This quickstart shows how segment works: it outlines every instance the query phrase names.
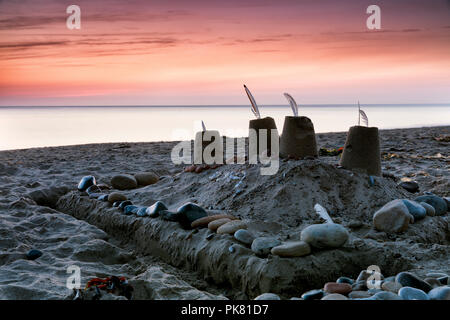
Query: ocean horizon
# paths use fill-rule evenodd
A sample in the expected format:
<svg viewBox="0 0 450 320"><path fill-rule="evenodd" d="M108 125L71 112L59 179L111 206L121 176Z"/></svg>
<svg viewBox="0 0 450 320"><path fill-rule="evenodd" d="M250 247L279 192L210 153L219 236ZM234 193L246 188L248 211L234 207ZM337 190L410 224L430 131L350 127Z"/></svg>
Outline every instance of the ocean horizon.
<svg viewBox="0 0 450 320"><path fill-rule="evenodd" d="M155 105L115 106L0 106L0 150L22 149L26 148L112 142L149 142L186 140L193 139L196 131L201 130L201 120L205 123L207 129L219 130L221 134L232 137L240 137L248 135L248 121L254 118L249 105L177 105L161 106ZM374 126L380 129L411 128L429 126L441 126L450 125L450 103L448 104L364 104L360 107L365 111L369 119L369 126ZM299 105L299 115L308 117L313 121L316 133L341 132L358 123L358 109L356 104L322 104L318 105ZM274 118L280 135L283 127L284 117L293 114L288 105L260 105L261 117L269 116Z"/></svg>

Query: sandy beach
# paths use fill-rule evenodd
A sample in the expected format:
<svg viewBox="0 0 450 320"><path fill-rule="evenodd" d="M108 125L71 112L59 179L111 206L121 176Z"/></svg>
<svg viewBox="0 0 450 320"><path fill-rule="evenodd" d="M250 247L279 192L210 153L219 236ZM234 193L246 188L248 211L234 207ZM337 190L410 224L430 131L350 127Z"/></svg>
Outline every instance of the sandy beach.
<svg viewBox="0 0 450 320"><path fill-rule="evenodd" d="M378 265L385 279L407 270L424 279L428 273L450 274L450 216L448 212L415 221L402 233L377 232L372 223L374 213L390 201L397 199L414 199L427 191L441 197L450 197L450 159L449 148L450 126L406 129L380 130L380 138L383 176L370 180L367 174L338 167L339 156L321 156L317 159L281 161L279 170L275 176L260 176L259 165L239 164L225 165L199 173L185 172L186 165L173 165L169 155L176 142L94 144L5 151L0 151L0 299L73 299L73 291L66 287L67 267L73 265L80 266L82 289L90 278L114 276L125 276L133 289L133 299L252 299L264 293L275 293L283 299L299 297L308 290L322 288L324 284L343 276L354 279L370 265ZM305 227L322 222L314 211L316 202L325 207L335 222L345 227L350 235L344 246L333 249L313 249L310 254L300 257L287 258L272 254L256 256L251 248L237 241L232 234L213 233L207 228L184 230L178 223L162 219L123 214L119 209L77 190L78 183L83 176L93 175L98 185L105 184L105 193L112 193L111 179L118 174L134 174L151 171L160 178L155 184L119 191L136 205L148 207L161 200L172 211L191 201L206 209L208 215L221 214L231 215L245 222L247 230L255 237L272 237L281 242L300 240L301 232ZM316 134L318 148L336 149L344 145L347 132ZM417 181L420 191L412 193L398 185L405 181ZM35 260L27 260L24 255L31 249L38 249L44 254ZM104 293L101 299L126 299L122 296Z"/></svg>

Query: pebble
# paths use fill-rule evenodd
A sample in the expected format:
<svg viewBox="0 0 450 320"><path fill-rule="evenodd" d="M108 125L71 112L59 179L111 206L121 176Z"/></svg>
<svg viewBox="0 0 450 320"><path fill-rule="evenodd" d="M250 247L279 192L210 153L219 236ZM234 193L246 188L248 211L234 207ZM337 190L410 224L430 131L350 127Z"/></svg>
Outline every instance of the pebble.
<svg viewBox="0 0 450 320"><path fill-rule="evenodd" d="M84 176L80 181L78 185L78 190L81 191L85 191L91 186L96 184L96 180L94 176Z"/></svg>
<svg viewBox="0 0 450 320"><path fill-rule="evenodd" d="M333 294L329 294L323 297L321 300L347 300L349 299L345 296L341 294L335 293L331 293Z"/></svg>
<svg viewBox="0 0 450 320"><path fill-rule="evenodd" d="M138 185L142 186L146 186L154 184L159 181L159 178L155 173L151 172L146 172L144 173L139 173L134 175L135 180L136 180Z"/></svg>
<svg viewBox="0 0 450 320"><path fill-rule="evenodd" d="M324 287L324 291L328 293L335 293L344 294L344 295L349 293L352 291L352 287L350 284L346 283L341 283L331 282L327 282Z"/></svg>
<svg viewBox="0 0 450 320"><path fill-rule="evenodd" d="M146 207L142 207L137 211L136 215L140 217L143 217L147 215L146 211L147 209Z"/></svg>
<svg viewBox="0 0 450 320"><path fill-rule="evenodd" d="M410 222L411 216L409 213L408 209L402 200L396 199L397 200L390 201L377 211L375 213L373 217L373 222L374 226L377 230L382 231L389 233L394 233L401 232L405 231L408 227Z"/></svg>
<svg viewBox="0 0 450 320"><path fill-rule="evenodd" d="M96 193L102 193L102 190L96 185L92 185L86 189L85 192L89 194Z"/></svg>
<svg viewBox="0 0 450 320"><path fill-rule="evenodd" d="M425 202L429 204L434 207L435 211L436 216L440 216L446 213L447 209L447 204L445 200L435 195L424 195L416 198L415 201L419 202Z"/></svg>
<svg viewBox="0 0 450 320"><path fill-rule="evenodd" d="M136 214L139 209L139 207L134 205L128 205L123 208L123 211L126 216L127 215Z"/></svg>
<svg viewBox="0 0 450 320"><path fill-rule="evenodd" d="M410 287L404 287L399 290L399 294L398 294L402 299L407 300L430 300L430 297L423 291L422 290Z"/></svg>
<svg viewBox="0 0 450 320"><path fill-rule="evenodd" d="M90 199L97 199L102 196L104 195L101 193L90 193L89 196Z"/></svg>
<svg viewBox="0 0 450 320"><path fill-rule="evenodd" d="M367 291L353 291L348 294L348 295L349 298L354 299L361 299L368 298L372 296L372 294Z"/></svg>
<svg viewBox="0 0 450 320"><path fill-rule="evenodd" d="M447 274L443 273L435 272L430 272L432 273L427 273L426 276L428 278L436 278L447 277Z"/></svg>
<svg viewBox="0 0 450 320"><path fill-rule="evenodd" d="M422 280L417 277L411 273L407 272L400 272L396 277L396 281L404 287L411 287L419 289L426 292L429 292L432 288L429 284Z"/></svg>
<svg viewBox="0 0 450 320"><path fill-rule="evenodd" d="M271 251L272 248L277 246L281 244L281 243L282 242L275 238L269 237L259 237L255 239L254 240L251 245L251 249L256 255L260 256L264 256L268 255ZM218 231L223 227L223 226L218 229Z"/></svg>
<svg viewBox="0 0 450 320"><path fill-rule="evenodd" d="M354 281L354 280L347 277L341 277L337 279L336 282L337 283L346 283L352 285L353 285Z"/></svg>
<svg viewBox="0 0 450 320"><path fill-rule="evenodd" d="M450 287L446 286L441 286L443 287L438 287L431 290L428 294L429 298L432 300L450 300Z"/></svg>
<svg viewBox="0 0 450 320"><path fill-rule="evenodd" d="M383 291L377 293L371 297L364 300L402 300L402 298L398 295L394 293L387 291Z"/></svg>
<svg viewBox="0 0 450 320"><path fill-rule="evenodd" d="M367 285L366 281L356 281L352 286L352 290L355 291L362 291L367 290Z"/></svg>
<svg viewBox="0 0 450 320"><path fill-rule="evenodd" d="M111 205L114 207L119 207L119 206L122 201L116 201Z"/></svg>
<svg viewBox="0 0 450 320"><path fill-rule="evenodd" d="M246 222L239 220L234 220L224 224L219 227L218 227L216 232L219 234L234 234L237 230L241 229L245 229L248 227L247 226Z"/></svg>
<svg viewBox="0 0 450 320"><path fill-rule="evenodd" d="M111 184L115 189L122 190L133 189L137 187L137 182L134 176L133 176L126 174L121 174L114 176L111 180Z"/></svg>
<svg viewBox="0 0 450 320"><path fill-rule="evenodd" d="M411 193L415 193L419 191L419 184L415 181L406 181L402 182L398 185L400 186L406 190Z"/></svg>
<svg viewBox="0 0 450 320"><path fill-rule="evenodd" d="M189 202L181 206L177 209L178 219L178 221L183 228L187 229L191 229L191 226L192 222L203 217L206 217L207 215L206 211L201 207L198 205L194 203Z"/></svg>
<svg viewBox="0 0 450 320"><path fill-rule="evenodd" d="M281 300L281 299L278 295L271 293L265 293L256 297L254 300Z"/></svg>
<svg viewBox="0 0 450 320"><path fill-rule="evenodd" d="M425 208L426 212L427 215L430 216L435 216L435 211L434 207L425 202L420 202L420 205Z"/></svg>
<svg viewBox="0 0 450 320"><path fill-rule="evenodd" d="M382 283L381 287L384 291L388 291L393 293L398 294L398 292L402 287L402 285L394 281L388 281Z"/></svg>
<svg viewBox="0 0 450 320"><path fill-rule="evenodd" d="M434 278L425 278L424 281L428 283L432 288L438 287L442 285L441 283L438 279Z"/></svg>
<svg viewBox="0 0 450 320"><path fill-rule="evenodd" d="M299 257L307 255L311 253L311 249L308 243L307 243L303 241L294 241L292 242L287 242L280 245L272 248L270 252L274 255L277 255L283 257Z"/></svg>
<svg viewBox="0 0 450 320"><path fill-rule="evenodd" d="M415 221L425 218L427 212L425 208L418 203L419 202L409 200L407 199L402 199L403 203L405 204L408 209L409 213L414 217Z"/></svg>
<svg viewBox="0 0 450 320"><path fill-rule="evenodd" d="M213 221L216 220L220 219L227 218L231 220L236 219L235 217L227 214L216 214L218 215L214 215L203 217L192 222L191 227L194 228L204 228L208 227L208 224Z"/></svg>
<svg viewBox="0 0 450 320"><path fill-rule="evenodd" d="M322 248L335 248L340 247L345 244L349 236L348 232L342 225L331 223L326 223L324 224L319 224L311 225L302 230L301 235L301 240L306 242L313 247L321 249Z"/></svg>
<svg viewBox="0 0 450 320"><path fill-rule="evenodd" d="M445 276L445 277L438 278L437 280L443 285L450 285L450 278L449 276Z"/></svg>
<svg viewBox="0 0 450 320"><path fill-rule="evenodd" d="M247 245L251 245L254 239L254 236L248 231L244 229L238 229L234 234L234 238L240 242Z"/></svg>
<svg viewBox="0 0 450 320"><path fill-rule="evenodd" d="M132 205L132 202L128 200L124 201L120 202L120 203L118 207L119 209L123 211L126 206L131 205Z"/></svg>
<svg viewBox="0 0 450 320"><path fill-rule="evenodd" d="M126 196L122 194L117 192L112 192L114 193L109 194L108 198L108 202L113 203L119 201L126 201L127 199L127 197Z"/></svg>
<svg viewBox="0 0 450 320"><path fill-rule="evenodd" d="M168 207L161 201L157 201L151 206L146 209L146 212L149 217L154 218L158 217L161 211L166 210L168 210Z"/></svg>
<svg viewBox="0 0 450 320"><path fill-rule="evenodd" d="M232 246L231 245L228 249L230 253L234 253L235 252L235 248Z"/></svg>
<svg viewBox="0 0 450 320"><path fill-rule="evenodd" d="M306 292L302 294L301 298L303 298L303 300L320 300L324 295L325 294L323 290L319 289L314 289L316 290L311 290Z"/></svg>
<svg viewBox="0 0 450 320"><path fill-rule="evenodd" d="M104 202L108 201L109 197L108 199L109 195L108 194L104 194L99 197L98 198L99 201L104 201Z"/></svg>
<svg viewBox="0 0 450 320"><path fill-rule="evenodd" d="M208 229L212 230L210 231L215 231L221 226L231 221L233 221L228 218L224 218L216 220L210 222L208 225Z"/></svg>
<svg viewBox="0 0 450 320"><path fill-rule="evenodd" d="M446 203L447 207L447 211L450 211L450 197L443 197L443 199Z"/></svg>
<svg viewBox="0 0 450 320"><path fill-rule="evenodd" d="M34 260L42 256L43 253L39 250L35 249L31 249L33 250L28 251L26 255L26 258L29 260Z"/></svg>

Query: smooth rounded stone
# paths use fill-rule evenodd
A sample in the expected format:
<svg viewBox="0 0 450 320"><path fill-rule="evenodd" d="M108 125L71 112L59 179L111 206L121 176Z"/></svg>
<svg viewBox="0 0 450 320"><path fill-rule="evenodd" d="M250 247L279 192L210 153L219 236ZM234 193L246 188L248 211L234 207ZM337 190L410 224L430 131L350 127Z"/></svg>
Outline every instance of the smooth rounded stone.
<svg viewBox="0 0 450 320"><path fill-rule="evenodd" d="M444 273L436 272L430 272L432 273L427 273L426 276L428 278L436 278L447 277L448 275Z"/></svg>
<svg viewBox="0 0 450 320"><path fill-rule="evenodd" d="M219 234L234 234L237 230L241 229L245 229L248 227L247 226L246 222L239 220L233 220L231 221L226 223L217 228L217 231L215 231Z"/></svg>
<svg viewBox="0 0 450 320"><path fill-rule="evenodd" d="M450 287L446 286L442 286L432 289L428 294L429 298L432 300L450 300Z"/></svg>
<svg viewBox="0 0 450 320"><path fill-rule="evenodd" d="M352 287L350 284L346 283L341 283L331 282L327 282L324 287L324 291L328 293L337 293L346 295L352 291Z"/></svg>
<svg viewBox="0 0 450 320"><path fill-rule="evenodd" d="M208 229L212 231L216 231L219 227L231 221L233 221L228 218L224 218L216 220L210 222L208 225Z"/></svg>
<svg viewBox="0 0 450 320"><path fill-rule="evenodd" d="M337 283L346 283L352 285L353 285L354 281L354 280L347 277L341 277L337 279L336 282Z"/></svg>
<svg viewBox="0 0 450 320"><path fill-rule="evenodd" d="M265 293L256 297L254 300L281 300L281 298L277 295L273 293Z"/></svg>
<svg viewBox="0 0 450 320"><path fill-rule="evenodd" d="M441 283L438 279L434 278L425 278L424 281L429 284L432 288L435 288L442 285Z"/></svg>
<svg viewBox="0 0 450 320"><path fill-rule="evenodd" d="M450 211L450 197L443 197L443 200L446 202L447 206L447 211Z"/></svg>
<svg viewBox="0 0 450 320"><path fill-rule="evenodd" d="M108 198L108 202L113 204L115 202L122 201L126 201L127 199L127 197L126 196L122 194L117 192L112 192L114 193L109 194Z"/></svg>
<svg viewBox="0 0 450 320"><path fill-rule="evenodd" d="M436 216L441 216L447 212L447 206L446 201L442 198L435 195L424 195L416 198L415 201L419 202L424 202L434 207L435 211Z"/></svg>
<svg viewBox="0 0 450 320"><path fill-rule="evenodd" d="M137 187L138 185L136 180L135 177L127 174L121 174L114 176L111 180L111 184L115 189L122 190L133 189Z"/></svg>
<svg viewBox="0 0 450 320"><path fill-rule="evenodd" d="M291 242L287 242L280 245L272 248L270 252L274 255L277 255L283 257L299 257L307 255L311 253L311 249L309 245L309 244L303 241L293 241Z"/></svg>
<svg viewBox="0 0 450 320"><path fill-rule="evenodd" d="M96 185L92 185L86 189L85 192L89 194L96 193L102 193L102 190Z"/></svg>
<svg viewBox="0 0 450 320"><path fill-rule="evenodd" d="M410 287L404 287L400 289L398 294L402 299L407 300L430 300L430 297L423 291L422 290Z"/></svg>
<svg viewBox="0 0 450 320"><path fill-rule="evenodd" d="M238 229L234 234L234 238L240 242L247 245L251 245L254 239L254 237L250 232L245 229Z"/></svg>
<svg viewBox="0 0 450 320"><path fill-rule="evenodd" d="M345 296L341 294L337 293L330 293L332 294L328 294L321 299L322 300L347 300L349 299Z"/></svg>
<svg viewBox="0 0 450 320"><path fill-rule="evenodd" d="M123 211L125 215L127 215L136 214L139 209L139 207L134 205L128 205L124 207Z"/></svg>
<svg viewBox="0 0 450 320"><path fill-rule="evenodd" d="M385 291L394 292L392 293L398 294L398 292L402 287L402 285L394 281L388 281L382 283L381 288Z"/></svg>
<svg viewBox="0 0 450 320"><path fill-rule="evenodd" d="M315 289L306 292L302 294L301 298L304 300L320 300L325 294L325 292L323 290L319 289Z"/></svg>
<svg viewBox="0 0 450 320"><path fill-rule="evenodd" d="M155 218L159 216L160 212L164 210L168 210L168 207L161 201L157 201L151 206L146 209L147 215L152 218Z"/></svg>
<svg viewBox="0 0 450 320"><path fill-rule="evenodd" d="M109 195L108 194L104 194L98 197L99 202L100 201L102 201L107 202L108 200Z"/></svg>
<svg viewBox="0 0 450 320"><path fill-rule="evenodd" d="M417 277L411 273L407 272L400 272L396 277L396 282L400 283L403 287L410 287L414 288L419 289L425 292L429 292L432 288L429 284L422 280Z"/></svg>
<svg viewBox="0 0 450 320"><path fill-rule="evenodd" d="M384 290L377 288L372 288L366 291L370 293L373 295L377 293L381 292Z"/></svg>
<svg viewBox="0 0 450 320"><path fill-rule="evenodd" d="M383 280L386 282L395 282L395 276L391 276L386 278Z"/></svg>
<svg viewBox="0 0 450 320"><path fill-rule="evenodd" d="M419 191L419 184L415 181L404 181L399 184L399 186L403 188L409 192L411 193L415 193Z"/></svg>
<svg viewBox="0 0 450 320"><path fill-rule="evenodd" d="M402 199L402 200L408 209L409 213L414 217L415 221L422 219L426 217L426 209L417 202L406 199Z"/></svg>
<svg viewBox="0 0 450 320"><path fill-rule="evenodd" d="M408 227L410 222L411 216L408 209L402 200L396 199L397 200L390 201L377 211L375 213L373 217L373 222L374 226L377 230L382 231L389 233L394 233L406 231Z"/></svg>
<svg viewBox="0 0 450 320"><path fill-rule="evenodd" d="M301 240L306 242L313 247L321 249L322 248L335 248L340 247L345 244L349 236L348 232L343 226L339 224L329 223L319 224L311 225L302 230L301 235Z"/></svg>
<svg viewBox="0 0 450 320"><path fill-rule="evenodd" d="M444 277L443 277L436 279L443 285L450 285L450 277L448 276Z"/></svg>
<svg viewBox="0 0 450 320"><path fill-rule="evenodd" d="M155 173L151 172L145 172L143 173L139 173L134 175L135 180L136 180L138 185L143 186L151 185L154 184L159 181L159 178Z"/></svg>
<svg viewBox="0 0 450 320"><path fill-rule="evenodd" d="M208 224L213 221L216 220L220 219L227 218L231 220L236 219L235 217L227 214L216 214L218 215L214 215L203 217L192 222L191 227L194 228L204 228L208 227Z"/></svg>
<svg viewBox="0 0 450 320"><path fill-rule="evenodd" d="M179 217L177 212L172 212L167 210L164 210L160 211L159 215L163 220L175 222L178 221Z"/></svg>
<svg viewBox="0 0 450 320"><path fill-rule="evenodd" d="M114 207L119 207L119 205L124 201L116 201L111 205Z"/></svg>
<svg viewBox="0 0 450 320"><path fill-rule="evenodd" d="M178 221L183 228L187 229L191 229L191 224L196 220L207 216L206 212L203 208L196 204L190 202L181 206L177 209L178 219Z"/></svg>
<svg viewBox="0 0 450 320"><path fill-rule="evenodd" d="M131 205L132 205L132 202L128 200L124 201L123 201L119 204L118 208L123 211L126 206Z"/></svg>
<svg viewBox="0 0 450 320"><path fill-rule="evenodd" d="M94 176L84 176L80 181L78 185L78 190L81 191L85 191L91 186L96 184L96 180Z"/></svg>
<svg viewBox="0 0 450 320"><path fill-rule="evenodd" d="M39 250L35 249L31 249L33 250L28 251L26 255L26 258L29 260L34 260L42 256L43 253Z"/></svg>
<svg viewBox="0 0 450 320"><path fill-rule="evenodd" d="M383 291L375 294L369 298L365 299L366 300L402 300L402 298L398 295L392 292L388 291Z"/></svg>
<svg viewBox="0 0 450 320"><path fill-rule="evenodd" d="M374 295L367 291L353 291L348 294L348 296L349 298L354 299L362 299L372 297L370 296Z"/></svg>
<svg viewBox="0 0 450 320"><path fill-rule="evenodd" d="M268 255L271 251L272 248L277 246L281 244L281 241L275 238L269 237L259 237L254 239L251 245L251 249L256 255L260 256L264 256Z"/></svg>
<svg viewBox="0 0 450 320"><path fill-rule="evenodd" d="M147 216L146 210L148 209L145 207L140 207L138 211L136 213L137 216L142 217Z"/></svg>
<svg viewBox="0 0 450 320"><path fill-rule="evenodd" d="M99 193L90 193L89 196L90 199L98 199L105 194Z"/></svg>
<svg viewBox="0 0 450 320"><path fill-rule="evenodd" d="M425 208L426 212L427 215L430 216L436 216L434 207L425 202L420 202L420 205Z"/></svg>

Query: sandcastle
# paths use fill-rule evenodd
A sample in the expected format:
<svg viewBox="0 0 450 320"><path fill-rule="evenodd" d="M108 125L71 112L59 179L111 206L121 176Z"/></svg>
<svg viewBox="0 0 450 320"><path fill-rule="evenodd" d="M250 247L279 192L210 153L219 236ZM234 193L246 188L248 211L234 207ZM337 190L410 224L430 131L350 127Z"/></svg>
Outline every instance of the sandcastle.
<svg viewBox="0 0 450 320"><path fill-rule="evenodd" d="M215 130L207 130L202 120L203 130L196 133L194 143L194 163L197 164L203 164L201 163L210 164L223 163L223 146L221 137L219 131Z"/></svg>
<svg viewBox="0 0 450 320"><path fill-rule="evenodd" d="M316 138L315 135L314 126L312 122L308 117L302 116L298 117L298 109L297 104L293 98L288 94L284 93L289 102L294 112L294 116L286 116L284 122L283 131L280 140L280 153L281 157L286 157L291 156L296 158L313 157L318 157Z"/></svg>
<svg viewBox="0 0 450 320"><path fill-rule="evenodd" d="M366 122L367 126L354 126L350 128L348 133L340 163L344 168L351 169L360 169L370 175L381 176L381 163L380 146L378 128L376 127L368 127L368 121L367 117L363 111L359 109L360 116Z"/></svg>

